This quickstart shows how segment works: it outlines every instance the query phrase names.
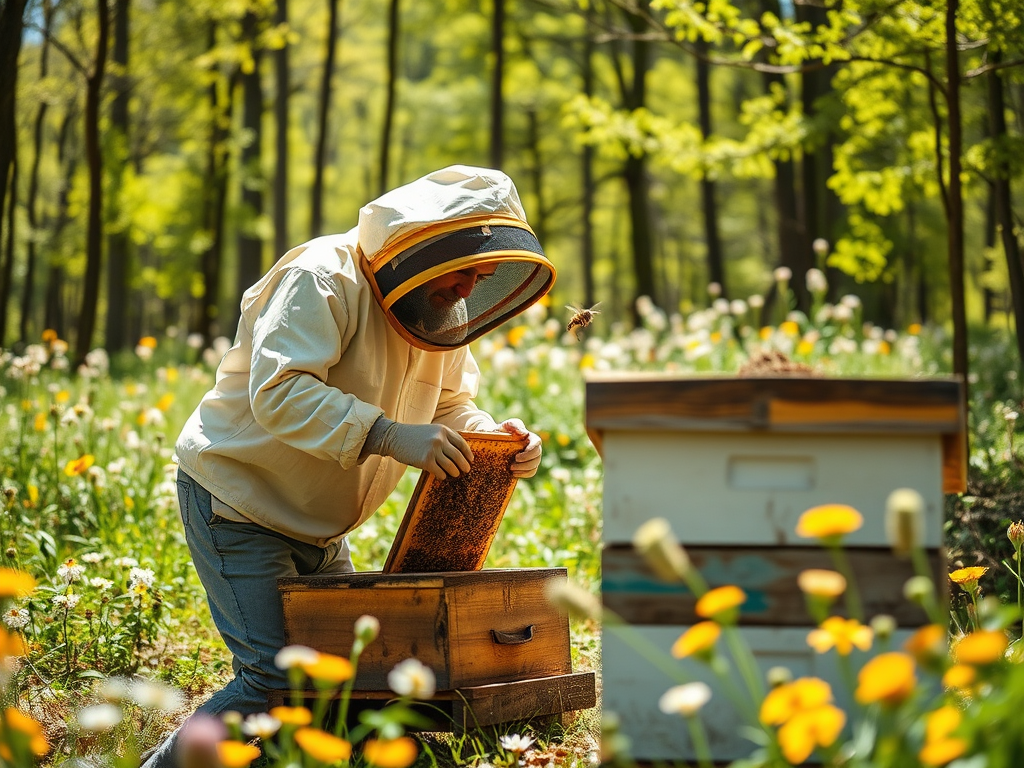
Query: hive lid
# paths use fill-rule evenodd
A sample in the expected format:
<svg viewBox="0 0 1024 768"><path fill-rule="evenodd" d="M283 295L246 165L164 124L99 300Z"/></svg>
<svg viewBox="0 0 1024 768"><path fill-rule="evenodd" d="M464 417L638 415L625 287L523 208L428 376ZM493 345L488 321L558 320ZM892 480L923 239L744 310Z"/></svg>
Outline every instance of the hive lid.
<svg viewBox="0 0 1024 768"><path fill-rule="evenodd" d="M422 573L477 570L481 569L515 487L516 479L511 472L512 457L526 448L527 438L502 432L461 432L474 454L471 472L440 480L425 471L421 473L383 568L384 573Z"/></svg>

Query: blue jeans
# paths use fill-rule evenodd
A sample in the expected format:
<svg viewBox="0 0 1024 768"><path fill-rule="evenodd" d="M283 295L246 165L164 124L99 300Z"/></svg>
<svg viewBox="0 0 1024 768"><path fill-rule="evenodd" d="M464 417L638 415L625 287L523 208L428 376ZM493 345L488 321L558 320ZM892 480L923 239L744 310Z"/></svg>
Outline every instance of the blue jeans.
<svg viewBox="0 0 1024 768"><path fill-rule="evenodd" d="M188 546L200 579L205 589L214 622L233 657L234 678L197 709L197 713L212 717L231 710L245 715L268 711L268 697L273 691L289 688L286 672L275 667L275 655L286 644L282 604L277 584L279 577L350 573L354 571L347 542L344 538L323 548L301 542L253 523L228 520L213 513L211 493L179 468L177 476L177 493ZM167 739L145 763L144 768L178 768L173 751L180 729Z"/></svg>

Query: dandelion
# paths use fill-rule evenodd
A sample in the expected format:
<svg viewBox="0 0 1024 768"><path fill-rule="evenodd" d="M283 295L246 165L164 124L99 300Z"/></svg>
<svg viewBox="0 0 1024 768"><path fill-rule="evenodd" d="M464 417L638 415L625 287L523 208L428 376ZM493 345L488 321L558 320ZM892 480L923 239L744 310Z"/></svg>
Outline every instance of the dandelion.
<svg viewBox="0 0 1024 768"><path fill-rule="evenodd" d="M418 752L416 741L406 735L398 738L378 740L374 739L369 740L364 744L362 752L364 758L371 764L383 768L405 768L415 762ZM505 746L503 741L501 746Z"/></svg>
<svg viewBox="0 0 1024 768"><path fill-rule="evenodd" d="M138 705L144 709L157 710L168 713L176 712L184 703L184 698L181 692L174 687L152 680L139 679L132 682L130 692L130 698Z"/></svg>
<svg viewBox="0 0 1024 768"><path fill-rule="evenodd" d="M63 608L68 611L73 610L77 605L80 600L80 596L76 594L71 593L67 594L59 594L52 596L51 601L57 606Z"/></svg>
<svg viewBox="0 0 1024 768"><path fill-rule="evenodd" d="M806 287L812 293L824 293L828 288L828 283L825 274L820 270L816 268L810 268L805 275Z"/></svg>
<svg viewBox="0 0 1024 768"><path fill-rule="evenodd" d="M72 477L81 475L91 467L95 460L94 456L90 454L85 454L76 459L68 461L64 469L65 475Z"/></svg>
<svg viewBox="0 0 1024 768"><path fill-rule="evenodd" d="M26 608L10 607L3 615L3 622L9 627L13 629L21 629L28 625L31 616Z"/></svg>
<svg viewBox="0 0 1024 768"><path fill-rule="evenodd" d="M376 617L369 615L362 615L356 621L354 625L354 637L365 645L370 643L378 637L380 630L380 622Z"/></svg>
<svg viewBox="0 0 1024 768"><path fill-rule="evenodd" d="M707 658L721 634L721 628L719 624L713 621L704 621L693 625L680 636L672 646L671 653L675 658L685 658L691 656Z"/></svg>
<svg viewBox="0 0 1024 768"><path fill-rule="evenodd" d="M816 708L800 712L784 724L778 731L779 743L783 754L792 765L801 765L809 758L815 747L827 748L831 746L839 736L846 721L846 714L841 710L830 703Z"/></svg>
<svg viewBox="0 0 1024 768"><path fill-rule="evenodd" d="M988 568L983 566L972 566L958 569L950 573L949 577L951 581L957 584L967 592L973 595L977 593L979 589L979 582L982 576L987 572Z"/></svg>
<svg viewBox="0 0 1024 768"><path fill-rule="evenodd" d="M161 412L165 412L169 411L174 401L174 395L170 393L166 393L160 398L155 407Z"/></svg>
<svg viewBox="0 0 1024 768"><path fill-rule="evenodd" d="M788 282L792 277L792 271L789 267L781 266L772 271L775 282L780 283Z"/></svg>
<svg viewBox="0 0 1024 768"><path fill-rule="evenodd" d="M29 574L19 570L4 567L0 567L0 598L26 597L32 594L36 586L36 579Z"/></svg>
<svg viewBox="0 0 1024 768"><path fill-rule="evenodd" d="M1010 541L1016 550L1020 550L1023 545L1024 547L1024 522L1019 520L1010 524L1007 530L1007 536Z"/></svg>
<svg viewBox="0 0 1024 768"><path fill-rule="evenodd" d="M32 717L13 707L4 710L3 723L6 727L19 732L28 737L30 749L35 756L41 757L47 754L49 750L49 745L47 741L41 724Z"/></svg>
<svg viewBox="0 0 1024 768"><path fill-rule="evenodd" d="M868 661L860 671L855 696L856 700L863 704L882 703L888 705L897 705L906 699L913 690L916 683L914 658L908 654L899 652L888 652L876 656Z"/></svg>
<svg viewBox="0 0 1024 768"><path fill-rule="evenodd" d="M304 727L295 732L295 741L306 754L317 760L328 764L348 760L351 755L351 744L345 740L315 728Z"/></svg>
<svg viewBox="0 0 1024 768"><path fill-rule="evenodd" d="M420 699L428 699L432 697L436 689L436 681L433 671L414 658L409 658L396 665L388 674L388 683L391 690L401 696Z"/></svg>
<svg viewBox="0 0 1024 768"><path fill-rule="evenodd" d="M837 504L829 504L814 507L804 512L798 520L796 531L797 535L806 538L817 538L827 544L836 543L845 535L853 532L859 529L863 523L863 516L855 509L847 505Z"/></svg>
<svg viewBox="0 0 1024 768"><path fill-rule="evenodd" d="M65 584L69 584L80 581L83 575L85 570L84 566L78 564L74 558L69 558L58 567L57 574L58 578Z"/></svg>
<svg viewBox="0 0 1024 768"><path fill-rule="evenodd" d="M918 491L910 488L902 488L894 491L887 496L885 520L887 538L895 554L899 556L906 556L922 544L923 537L924 515L924 499Z"/></svg>
<svg viewBox="0 0 1024 768"><path fill-rule="evenodd" d="M855 647L863 651L869 650L872 644L873 634L871 628L862 624L855 619L846 619L836 616L832 616L825 620L820 627L810 632L807 638L808 643L817 653L824 653L834 647L839 654L843 656L849 655Z"/></svg>
<svg viewBox="0 0 1024 768"><path fill-rule="evenodd" d="M709 591L698 600L695 607L695 613L703 618L713 619L721 623L730 623L735 621L739 611L739 607L746 601L746 593L737 586L727 585Z"/></svg>
<svg viewBox="0 0 1024 768"><path fill-rule="evenodd" d="M527 751L534 742L535 738L530 736L515 734L501 736L499 740L502 747L507 750L516 754L521 754Z"/></svg>
<svg viewBox="0 0 1024 768"><path fill-rule="evenodd" d="M312 714L310 710L304 707L277 706L271 709L269 714L284 725L301 726L309 725L312 721Z"/></svg>
<svg viewBox="0 0 1024 768"><path fill-rule="evenodd" d="M710 699L712 695L712 690L707 684L700 681L696 681L672 687L659 698L659 709L666 714L678 714L688 718L698 713Z"/></svg>
<svg viewBox="0 0 1024 768"><path fill-rule="evenodd" d="M953 654L959 664L986 665L1002 660L1009 644L1009 640L1004 632L992 630L979 630L962 637L953 648Z"/></svg>
<svg viewBox="0 0 1024 768"><path fill-rule="evenodd" d="M152 587L155 582L155 573L149 568L131 567L129 574L129 589L135 589L141 585L147 589Z"/></svg>
<svg viewBox="0 0 1024 768"><path fill-rule="evenodd" d="M318 653L314 661L303 664L301 668L311 678L317 682L331 684L339 684L351 678L353 674L353 668L351 662L347 659L336 655L324 653Z"/></svg>
<svg viewBox="0 0 1024 768"><path fill-rule="evenodd" d="M813 597L831 600L837 598L845 592L847 585L846 577L836 571L823 569L806 569L799 574L797 578L798 586L804 594Z"/></svg>
<svg viewBox="0 0 1024 768"><path fill-rule="evenodd" d="M667 582L676 582L685 580L691 569L690 561L684 549L678 542L668 521L663 518L653 518L642 524L635 533L633 539L633 546L660 579Z"/></svg>
<svg viewBox="0 0 1024 768"><path fill-rule="evenodd" d="M942 683L945 688L956 690L965 690L970 688L974 684L977 679L977 671L973 666L957 663L949 667L942 676Z"/></svg>
<svg viewBox="0 0 1024 768"><path fill-rule="evenodd" d="M256 713L248 716L241 725L243 733L248 736L265 740L274 736L281 727L282 722L268 713Z"/></svg>
<svg viewBox="0 0 1024 768"><path fill-rule="evenodd" d="M286 669L301 668L308 664L315 663L319 654L314 649L301 645L290 645L281 649L275 657L275 665L281 669Z"/></svg>
<svg viewBox="0 0 1024 768"><path fill-rule="evenodd" d="M245 768L261 755L261 751L258 746L236 740L229 739L218 742L216 746L217 757L222 768Z"/></svg>
<svg viewBox="0 0 1024 768"><path fill-rule="evenodd" d="M82 730L88 733L103 733L109 731L118 725L123 720L123 712L121 708L109 703L102 703L85 707L79 710L75 716Z"/></svg>

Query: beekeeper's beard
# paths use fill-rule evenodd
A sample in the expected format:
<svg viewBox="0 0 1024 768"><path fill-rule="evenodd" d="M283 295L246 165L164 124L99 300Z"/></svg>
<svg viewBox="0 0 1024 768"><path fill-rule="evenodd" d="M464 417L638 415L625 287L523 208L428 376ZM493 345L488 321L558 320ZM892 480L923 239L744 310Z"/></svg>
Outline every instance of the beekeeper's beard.
<svg viewBox="0 0 1024 768"><path fill-rule="evenodd" d="M447 346L455 345L463 342L468 334L468 312L465 299L459 298L453 302L431 300L427 286L419 286L394 304L393 311L396 318L409 330L419 337L436 344Z"/></svg>

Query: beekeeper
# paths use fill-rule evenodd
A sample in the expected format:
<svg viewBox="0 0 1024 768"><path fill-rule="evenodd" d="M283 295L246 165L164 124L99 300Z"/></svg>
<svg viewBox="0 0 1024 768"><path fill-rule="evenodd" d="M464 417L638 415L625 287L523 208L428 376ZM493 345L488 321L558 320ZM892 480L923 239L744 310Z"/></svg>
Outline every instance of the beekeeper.
<svg viewBox="0 0 1024 768"><path fill-rule="evenodd" d="M268 693L289 683L273 659L285 643L278 577L351 572L353 568L345 535L369 518L394 490L408 465L442 478L470 471L473 455L459 431L504 431L528 437L526 448L515 457L511 472L520 479L535 475L541 460L541 441L518 418L499 422L474 404L481 374L467 345L539 300L552 286L556 272L530 227L511 179L500 171L452 165L391 191L360 209L357 226L344 234L323 236L292 249L243 295L236 340L219 365L214 384L186 423L176 443L179 500L186 538L219 631L232 654L235 677L198 709L212 716L231 710L244 714L267 711ZM150 756L147 767L171 766L179 730Z"/></svg>

